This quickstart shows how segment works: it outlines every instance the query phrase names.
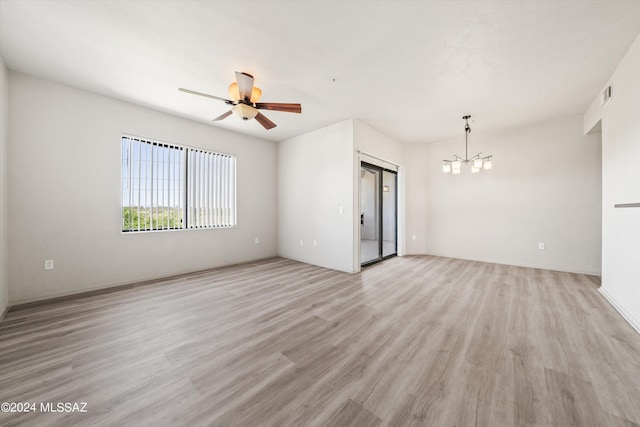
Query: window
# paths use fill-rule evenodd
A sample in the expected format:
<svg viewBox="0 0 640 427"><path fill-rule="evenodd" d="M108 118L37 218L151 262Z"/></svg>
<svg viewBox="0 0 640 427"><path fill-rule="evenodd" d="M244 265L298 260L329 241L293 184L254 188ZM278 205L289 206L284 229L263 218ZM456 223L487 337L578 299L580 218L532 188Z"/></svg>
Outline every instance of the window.
<svg viewBox="0 0 640 427"><path fill-rule="evenodd" d="M236 225L235 156L211 152L199 149L163 143L130 136L122 136L122 232L183 229L232 227Z"/></svg>

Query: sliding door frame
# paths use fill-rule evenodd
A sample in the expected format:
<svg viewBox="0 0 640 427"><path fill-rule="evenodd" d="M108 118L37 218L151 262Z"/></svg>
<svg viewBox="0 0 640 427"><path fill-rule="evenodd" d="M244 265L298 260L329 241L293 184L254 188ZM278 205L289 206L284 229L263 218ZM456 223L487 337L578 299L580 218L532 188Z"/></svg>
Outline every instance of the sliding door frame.
<svg viewBox="0 0 640 427"><path fill-rule="evenodd" d="M364 167L379 172L380 179L376 190L379 202L377 207L378 211L378 228L379 232L378 245L378 257L364 262L360 262L361 267L368 266L392 257L397 256L398 250L398 172L394 170L375 165L361 160L360 163L360 168ZM383 247L384 243L383 211L384 175L384 171L394 175L394 201L393 199L395 221L394 222L395 249L393 253L385 256ZM362 259L362 230L359 235L360 255ZM362 194L359 194L359 200L360 212L362 209L361 202Z"/></svg>

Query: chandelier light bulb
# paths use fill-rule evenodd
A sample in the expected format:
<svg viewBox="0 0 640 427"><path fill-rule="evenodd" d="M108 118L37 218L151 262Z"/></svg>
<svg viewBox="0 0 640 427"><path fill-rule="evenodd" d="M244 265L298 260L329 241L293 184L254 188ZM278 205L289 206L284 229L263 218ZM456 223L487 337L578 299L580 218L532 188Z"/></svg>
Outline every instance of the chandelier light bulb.
<svg viewBox="0 0 640 427"><path fill-rule="evenodd" d="M452 168L450 163L445 163L442 165L442 169L444 173L450 173Z"/></svg>
<svg viewBox="0 0 640 427"><path fill-rule="evenodd" d="M451 164L453 170L460 170L461 166L461 161L457 160L455 162L454 160Z"/></svg>
<svg viewBox="0 0 640 427"><path fill-rule="evenodd" d="M472 166L471 171L473 173L478 173L480 170L480 168L475 166Z"/></svg>
<svg viewBox="0 0 640 427"><path fill-rule="evenodd" d="M479 158L474 160L473 165L476 168L482 168L483 164L483 159Z"/></svg>
<svg viewBox="0 0 640 427"><path fill-rule="evenodd" d="M486 170L488 170L492 169L492 160L490 159L486 159L483 164L483 168Z"/></svg>
<svg viewBox="0 0 640 427"><path fill-rule="evenodd" d="M452 173L455 174L460 174L461 170L460 168L456 169L452 169Z"/></svg>

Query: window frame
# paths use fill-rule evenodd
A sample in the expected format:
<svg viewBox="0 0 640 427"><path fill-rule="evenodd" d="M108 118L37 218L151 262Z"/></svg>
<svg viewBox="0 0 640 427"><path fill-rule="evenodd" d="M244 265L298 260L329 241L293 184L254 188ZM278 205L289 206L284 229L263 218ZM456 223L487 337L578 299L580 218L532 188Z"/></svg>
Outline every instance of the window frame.
<svg viewBox="0 0 640 427"><path fill-rule="evenodd" d="M238 224L237 199L237 155L188 145L172 143L151 138L142 137L126 133L122 133L120 137L120 216L120 234L129 234L172 231L229 229L237 228ZM181 167L182 169L179 190L181 202L180 210L181 225L177 227L125 230L124 214L125 204L124 198L125 186L124 172L125 167L123 146L125 138L139 143L182 150ZM190 187L189 160L192 153L219 156L230 159L230 163L225 162L225 166L233 169L227 173L230 180L225 188L219 187L217 191L227 191L231 202L228 208L230 210L229 225L206 225L190 226L190 214L193 209L190 204L190 193L196 190Z"/></svg>

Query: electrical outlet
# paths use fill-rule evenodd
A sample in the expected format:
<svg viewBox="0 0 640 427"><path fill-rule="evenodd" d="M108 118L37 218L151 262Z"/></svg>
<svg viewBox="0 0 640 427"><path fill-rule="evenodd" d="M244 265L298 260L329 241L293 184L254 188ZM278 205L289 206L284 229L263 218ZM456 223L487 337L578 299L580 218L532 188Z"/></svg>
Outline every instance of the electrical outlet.
<svg viewBox="0 0 640 427"><path fill-rule="evenodd" d="M300 246L304 246L304 244L303 240L300 240L299 244L300 242Z"/></svg>
<svg viewBox="0 0 640 427"><path fill-rule="evenodd" d="M412 240L416 240L417 238L417 237L414 233L412 236Z"/></svg>
<svg viewBox="0 0 640 427"><path fill-rule="evenodd" d="M260 242L260 240L257 236L255 239L255 243L257 246Z"/></svg>
<svg viewBox="0 0 640 427"><path fill-rule="evenodd" d="M339 207L339 212L341 215L344 214L344 207L342 206Z"/></svg>
<svg viewBox="0 0 640 427"><path fill-rule="evenodd" d="M44 265L44 269L47 270L53 270L54 268L54 260L45 260Z"/></svg>
<svg viewBox="0 0 640 427"><path fill-rule="evenodd" d="M538 245L538 249L540 250L544 250L545 248L545 243L539 243Z"/></svg>
<svg viewBox="0 0 640 427"><path fill-rule="evenodd" d="M313 246L316 247L317 245L317 240L313 240Z"/></svg>

